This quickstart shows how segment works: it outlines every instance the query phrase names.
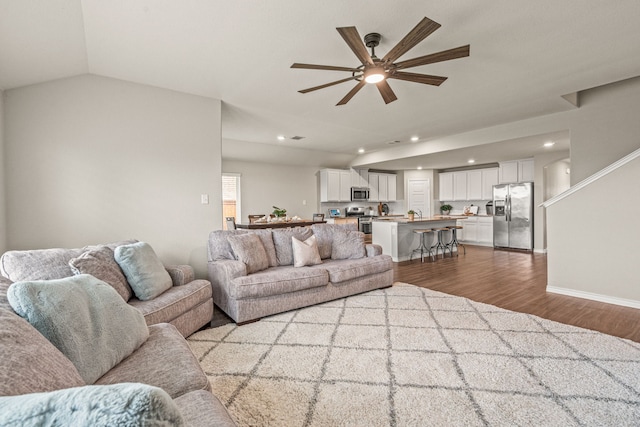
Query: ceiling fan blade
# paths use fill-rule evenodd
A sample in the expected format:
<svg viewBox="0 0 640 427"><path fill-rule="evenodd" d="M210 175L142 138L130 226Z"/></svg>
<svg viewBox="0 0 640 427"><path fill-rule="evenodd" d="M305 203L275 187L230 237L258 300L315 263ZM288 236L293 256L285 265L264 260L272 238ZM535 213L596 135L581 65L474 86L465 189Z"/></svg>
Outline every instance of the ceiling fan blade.
<svg viewBox="0 0 640 427"><path fill-rule="evenodd" d="M470 52L470 45L463 46L443 51L423 56L396 63L396 69L400 69L413 67L450 60L469 56Z"/></svg>
<svg viewBox="0 0 640 427"><path fill-rule="evenodd" d="M363 65L373 65L373 61L356 28L354 27L338 27L337 30L354 53Z"/></svg>
<svg viewBox="0 0 640 427"><path fill-rule="evenodd" d="M332 66L309 64L295 63L289 68L310 69L323 70L342 71L355 72L362 71L358 69L350 67Z"/></svg>
<svg viewBox="0 0 640 427"><path fill-rule="evenodd" d="M384 100L385 104L387 104L396 100L397 100L397 98L395 94L391 88L386 80L383 80L375 84L377 87Z"/></svg>
<svg viewBox="0 0 640 427"><path fill-rule="evenodd" d="M386 62L393 62L419 43L441 26L440 24L426 17L415 26L401 41L381 59Z"/></svg>
<svg viewBox="0 0 640 427"><path fill-rule="evenodd" d="M402 80L419 83L432 85L437 86L441 85L448 78L446 77L436 76L405 72L396 72L389 75L388 78L392 78Z"/></svg>
<svg viewBox="0 0 640 427"><path fill-rule="evenodd" d="M343 105L347 103L366 83L364 80L362 80L347 93L347 95L340 100L336 105Z"/></svg>
<svg viewBox="0 0 640 427"><path fill-rule="evenodd" d="M332 82L318 86L298 91L299 92L304 94L309 92L321 89L328 87L345 82L359 78L361 76L354 76Z"/></svg>

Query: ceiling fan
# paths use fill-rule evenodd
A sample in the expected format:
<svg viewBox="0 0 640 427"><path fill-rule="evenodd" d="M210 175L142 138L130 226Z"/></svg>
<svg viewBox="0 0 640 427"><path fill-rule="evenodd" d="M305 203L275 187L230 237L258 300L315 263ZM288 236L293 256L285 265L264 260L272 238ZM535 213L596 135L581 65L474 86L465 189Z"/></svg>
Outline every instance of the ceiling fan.
<svg viewBox="0 0 640 427"><path fill-rule="evenodd" d="M294 63L291 68L339 71L351 72L353 76L339 80L299 91L301 93L306 93L338 84L353 80L358 80L358 84L349 91L336 105L344 105L368 82L376 85L386 105L398 99L386 79L395 79L438 86L445 81L447 77L429 75L400 71L404 69L470 56L470 45L463 46L415 58L399 62L395 61L439 28L441 25L426 17L381 59L377 58L374 51L382 36L376 32L365 35L363 43L358 32L355 27L338 27L337 30L362 64L357 67L347 67ZM371 49L371 54L367 51L367 47Z"/></svg>

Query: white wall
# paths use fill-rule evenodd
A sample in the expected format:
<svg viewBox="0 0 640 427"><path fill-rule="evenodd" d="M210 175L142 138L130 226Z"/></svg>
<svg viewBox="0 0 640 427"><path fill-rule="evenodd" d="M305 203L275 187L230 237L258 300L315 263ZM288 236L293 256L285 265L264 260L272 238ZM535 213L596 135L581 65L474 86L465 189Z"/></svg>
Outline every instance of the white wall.
<svg viewBox="0 0 640 427"><path fill-rule="evenodd" d="M223 173L241 173L241 190L242 222L248 222L247 215L252 214L270 214L275 206L286 209L289 216L298 216L310 220L314 212L320 212L318 191L319 187L317 175L318 167L292 166L273 164L223 160L222 165ZM306 200L306 205L302 203Z"/></svg>
<svg viewBox="0 0 640 427"><path fill-rule="evenodd" d="M547 193L547 180L545 176L545 167L553 164L563 159L566 159L569 155L569 151L562 151L558 152L552 152L534 156L534 252L546 252L546 236L547 230L545 212L544 208L539 205L549 198L544 195Z"/></svg>
<svg viewBox="0 0 640 427"><path fill-rule="evenodd" d="M7 229L5 205L5 172L4 149L4 100L3 91L0 89L0 254L6 250Z"/></svg>
<svg viewBox="0 0 640 427"><path fill-rule="evenodd" d="M638 261L638 243L640 239L640 228L638 224L638 213L640 209L637 187L640 180L640 157L576 192L558 201L547 208L548 249L548 286L553 291L640 308L640 267Z"/></svg>
<svg viewBox="0 0 640 427"><path fill-rule="evenodd" d="M149 242L166 264L187 263L195 267L198 277L206 276L206 245L208 232L222 227L221 187L221 101L90 75L85 75L6 91L5 96L5 132L8 236L7 249L70 247L134 238ZM204 193L209 194L211 204L201 205L199 196Z"/></svg>

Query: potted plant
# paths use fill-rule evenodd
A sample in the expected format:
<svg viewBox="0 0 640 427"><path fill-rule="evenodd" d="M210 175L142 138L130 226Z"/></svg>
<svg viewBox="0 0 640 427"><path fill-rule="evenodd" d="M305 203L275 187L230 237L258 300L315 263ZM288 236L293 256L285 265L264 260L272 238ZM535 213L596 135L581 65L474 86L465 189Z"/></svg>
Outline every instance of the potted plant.
<svg viewBox="0 0 640 427"><path fill-rule="evenodd" d="M440 207L440 209L442 214L445 215L449 215L449 214L453 207L452 206L448 204L445 204Z"/></svg>
<svg viewBox="0 0 640 427"><path fill-rule="evenodd" d="M410 210L406 213L408 213L408 217L409 221L413 221L414 220L415 212L414 210Z"/></svg>
<svg viewBox="0 0 640 427"><path fill-rule="evenodd" d="M274 209L272 213L278 218L285 217L287 212L286 209L282 209L276 206L272 206Z"/></svg>

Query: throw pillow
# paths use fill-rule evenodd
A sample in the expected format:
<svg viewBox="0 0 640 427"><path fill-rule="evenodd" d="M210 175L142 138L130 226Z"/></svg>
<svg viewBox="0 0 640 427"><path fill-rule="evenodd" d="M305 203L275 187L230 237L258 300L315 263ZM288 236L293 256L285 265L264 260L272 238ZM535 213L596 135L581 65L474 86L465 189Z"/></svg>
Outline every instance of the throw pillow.
<svg viewBox="0 0 640 427"><path fill-rule="evenodd" d="M303 242L292 236L292 248L294 263L294 267L301 267L311 265L316 265L322 263L318 249L317 241L315 236L311 236Z"/></svg>
<svg viewBox="0 0 640 427"><path fill-rule="evenodd" d="M80 256L69 261L69 265L75 274L89 274L111 285L126 302L132 297L132 290L127 281L121 269L115 260L113 250L107 246L102 246L95 249L85 252Z"/></svg>
<svg viewBox="0 0 640 427"><path fill-rule="evenodd" d="M11 308L1 307L0 312L0 396L6 396L49 391L72 387L83 386L85 383L72 362L67 358L49 341L24 319L15 313Z"/></svg>
<svg viewBox="0 0 640 427"><path fill-rule="evenodd" d="M8 397L0 397L0 426L99 426L103 427L120 426L184 426L185 424L177 405L165 391L157 387L139 383L123 383L112 385L88 386L71 388L45 393L37 393Z"/></svg>
<svg viewBox="0 0 640 427"><path fill-rule="evenodd" d="M114 250L114 256L116 261L124 273L128 282L137 298L143 301L150 300L158 296L172 287L172 281L170 276L157 256L153 249L148 243L142 242L119 246Z"/></svg>
<svg viewBox="0 0 640 427"><path fill-rule="evenodd" d="M248 275L265 269L269 267L269 261L264 247L260 239L257 235L251 233L241 234L227 237L237 260L243 262L246 266Z"/></svg>
<svg viewBox="0 0 640 427"><path fill-rule="evenodd" d="M272 236L276 251L276 257L279 266L288 265L292 265L293 263L292 243L291 236L301 241L304 241L314 234L309 227L295 227L293 228L272 229Z"/></svg>
<svg viewBox="0 0 640 427"><path fill-rule="evenodd" d="M331 259L339 260L342 259L359 259L366 256L366 252L364 240L364 233L358 231L344 230L336 231L333 238Z"/></svg>
<svg viewBox="0 0 640 427"><path fill-rule="evenodd" d="M8 288L8 299L14 311L24 318L67 357L75 366L85 382L90 385L129 355L147 340L149 333L145 320L141 312L124 301L112 287L90 275L80 275L61 279L46 281L16 282Z"/></svg>

